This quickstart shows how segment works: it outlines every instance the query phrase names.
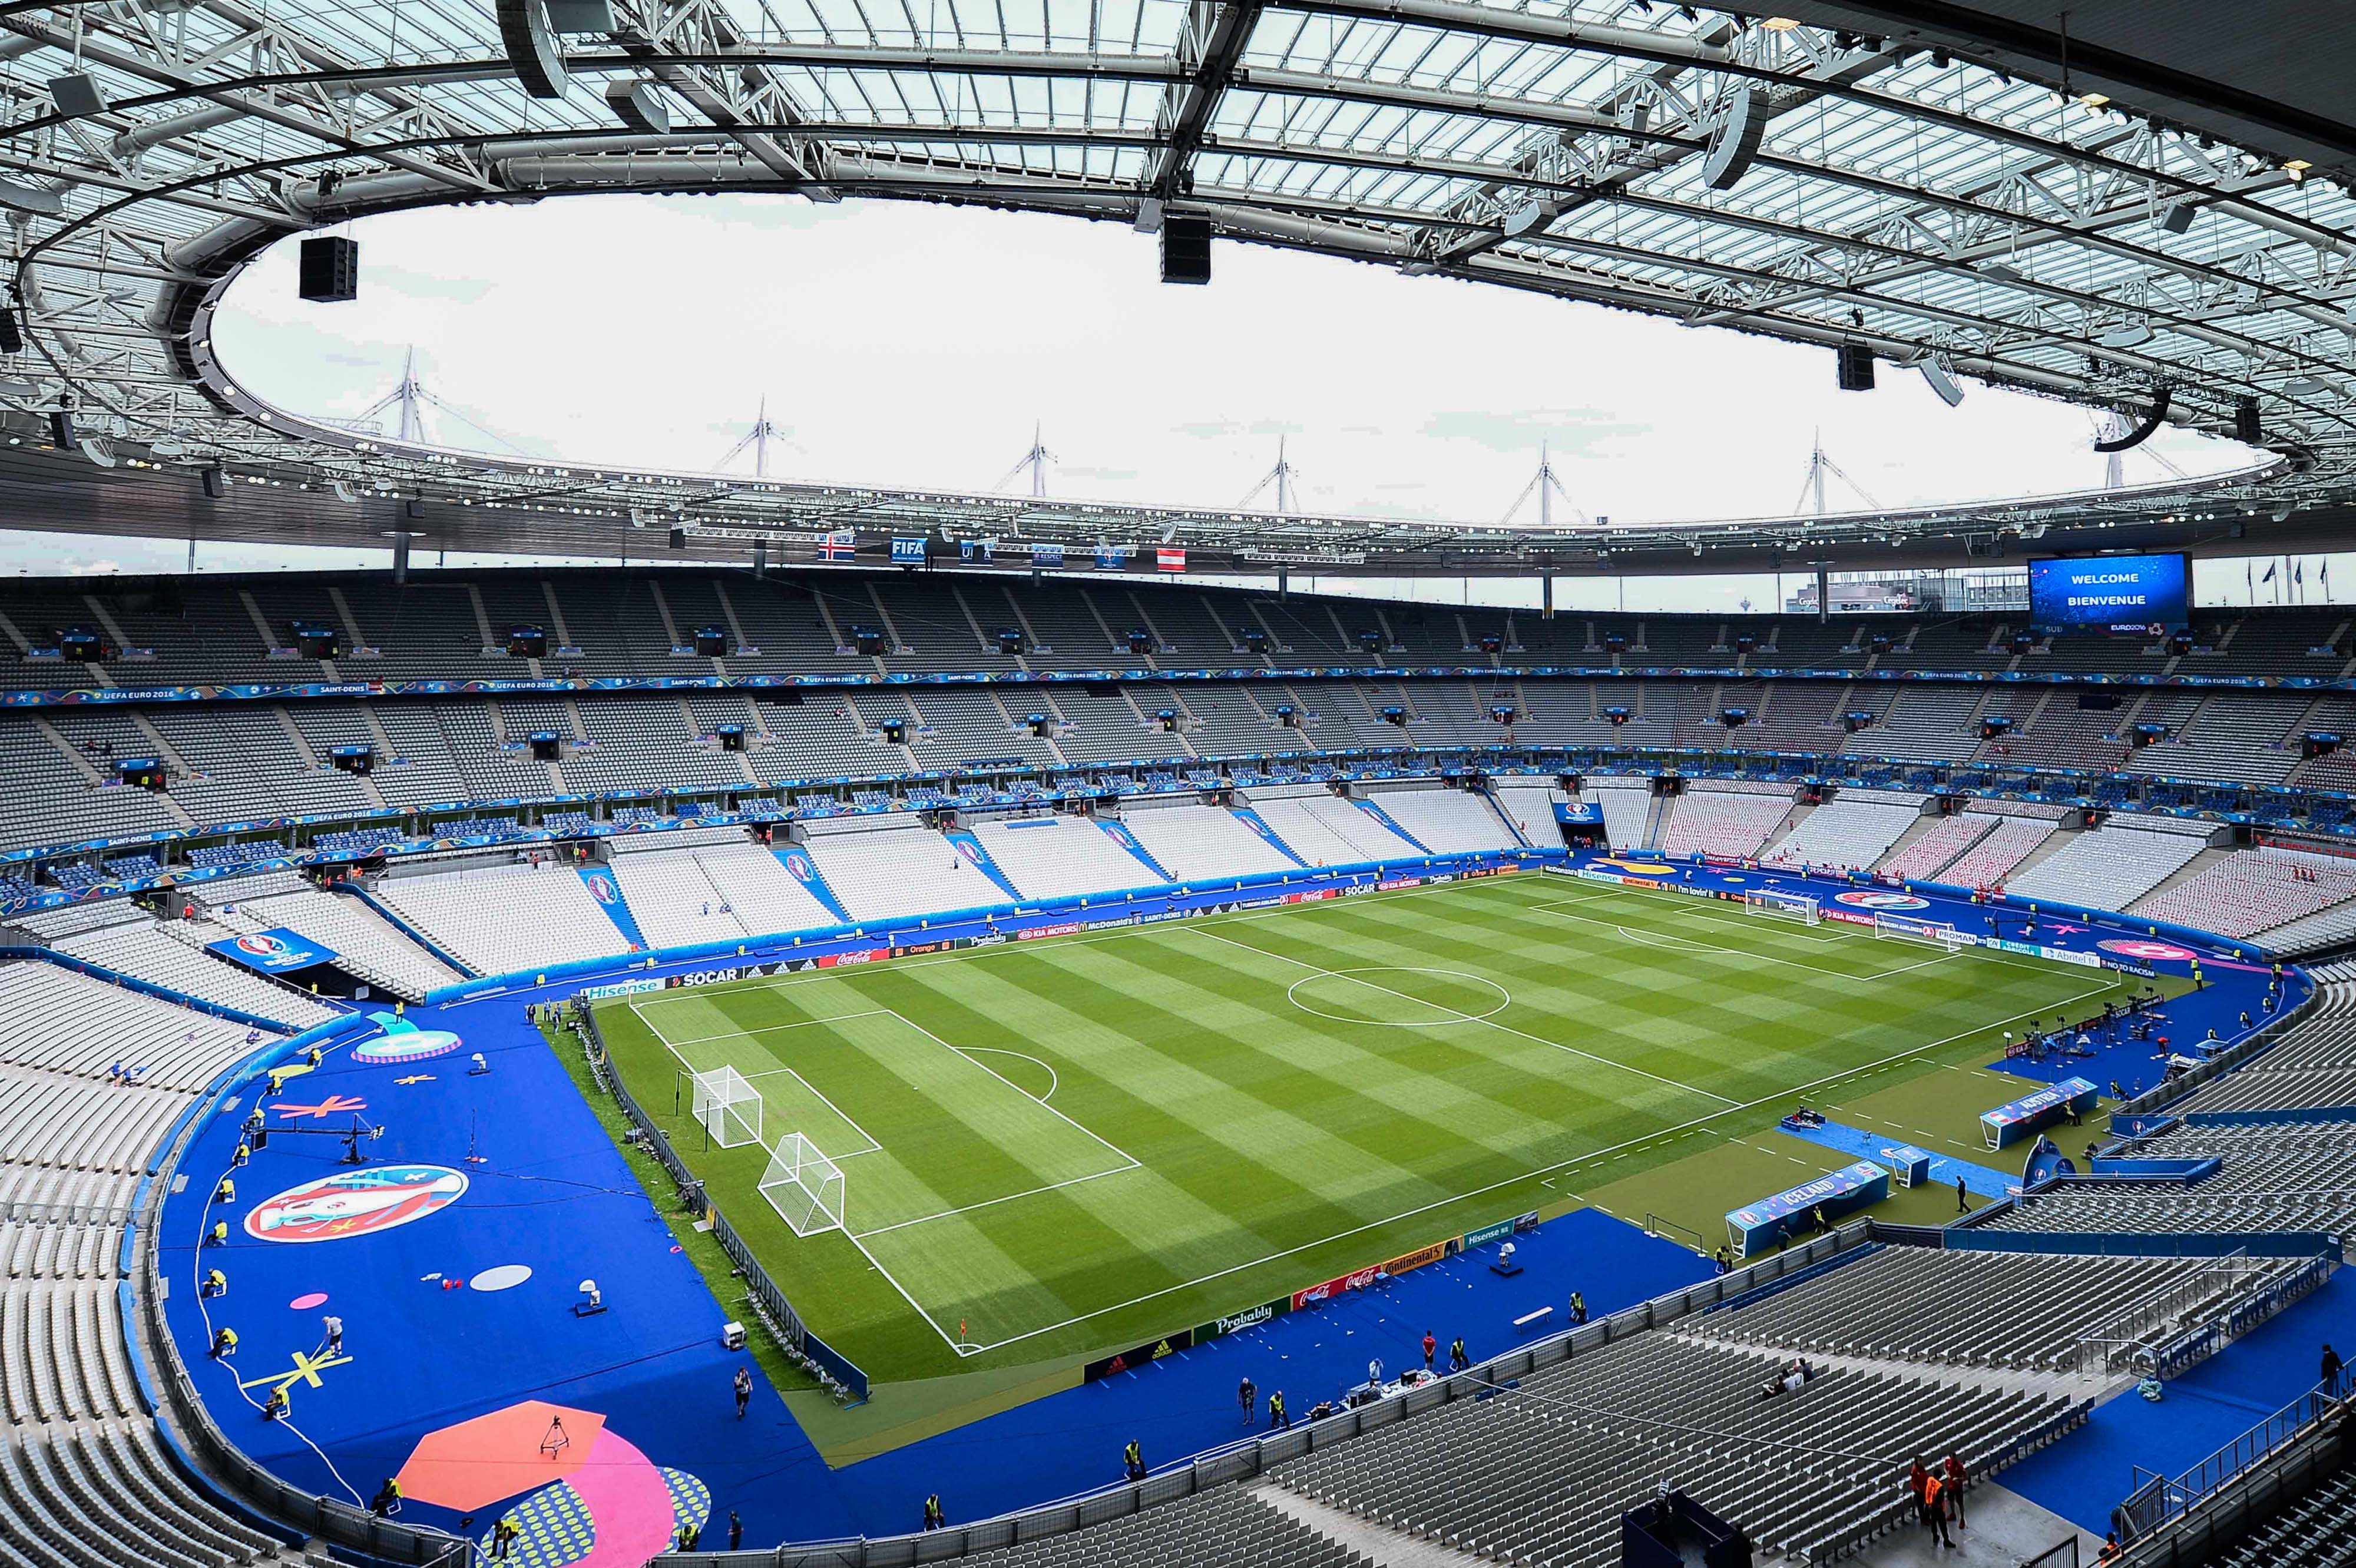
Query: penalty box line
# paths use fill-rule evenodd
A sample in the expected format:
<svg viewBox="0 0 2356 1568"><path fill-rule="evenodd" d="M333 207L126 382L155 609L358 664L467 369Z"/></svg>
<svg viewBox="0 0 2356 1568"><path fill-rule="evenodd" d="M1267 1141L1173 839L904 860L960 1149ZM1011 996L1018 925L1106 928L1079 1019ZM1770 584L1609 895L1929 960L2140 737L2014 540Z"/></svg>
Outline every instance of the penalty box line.
<svg viewBox="0 0 2356 1568"><path fill-rule="evenodd" d="M714 1043L844 1021L851 1018L876 1015L889 1010L873 1009L861 1013L744 1030L673 1043L632 1004L630 1009L663 1046L691 1076L700 1072L683 1053L682 1047ZM866 1148L825 1155L830 1159L846 1159L880 1151L883 1146L877 1139L793 1068L783 1066L751 1074L740 1074L747 1083L782 1072L791 1076L868 1144Z"/></svg>
<svg viewBox="0 0 2356 1568"><path fill-rule="evenodd" d="M1751 1101L1730 1104L1714 1112L1427 1204L1066 1319L972 1348L958 1347L960 1355L1005 1348L1276 1262L1355 1236L1517 1185L1687 1136L1717 1120L1882 1070L1905 1060L1941 1049L1984 1029L1997 1029L2038 1015L2049 1003L1953 1035L1781 1090ZM2111 988L2105 983L2063 1000L2064 1007Z"/></svg>
<svg viewBox="0 0 2356 1568"><path fill-rule="evenodd" d="M901 1221L856 1233L855 1240L970 1212L1143 1168L1143 1164L1129 1153L1037 1096L1030 1093L987 1064L977 1060L972 1053L948 1041L919 1024L893 1009L881 1009L900 1020L903 1024L983 1071L1100 1145L1122 1163L1107 1169Z"/></svg>
<svg viewBox="0 0 2356 1568"><path fill-rule="evenodd" d="M1678 894L1674 907L1656 897L1649 902L1696 917L1709 917L1723 925L1729 919L1737 923L1732 929L1761 934L1777 935L1827 946L1840 945L1861 933L1855 928L1823 936L1809 936L1800 931L1762 927L1754 919L1724 908L1726 900ZM1624 883L1614 887L1592 886L1593 890L1573 894L1564 889L1566 896L1555 903L1612 903L1622 895L1641 905L1648 902L1642 895L1671 893L1673 884L1647 884L1633 886ZM1987 947L1984 942L1965 944L1974 948L1976 956L1985 961L2024 969L2039 969L2049 961Z"/></svg>
<svg viewBox="0 0 2356 1568"><path fill-rule="evenodd" d="M696 1071L680 1048L683 1045L710 1044L871 1016L886 1015L976 1067L1098 1144L1122 1163L1104 1170L860 1231L841 1225L841 1233L919 1316L960 1357L980 1353L984 1348L951 1336L865 1243L871 1238L1142 1168L1142 1162L974 1057L893 1008L873 1008L852 1014L739 1030L674 1044L632 1004L630 1009L686 1071ZM789 1074L868 1143L869 1147L825 1156L837 1162L884 1150L882 1143L793 1068L782 1067L746 1076L747 1082L780 1072ZM849 1207L846 1189L845 1218Z"/></svg>
<svg viewBox="0 0 2356 1568"><path fill-rule="evenodd" d="M1842 971L1741 948L1723 946L1669 932L1631 928L1603 918L1569 912L1571 907L1598 900L1572 898L1526 906L1534 912L1597 926L1607 926L1631 941L1668 950L1721 954L1752 961L1792 967L1841 980L1868 983L1892 978L1945 961L1960 954L1946 953L1899 966L1875 969L1862 973Z"/></svg>

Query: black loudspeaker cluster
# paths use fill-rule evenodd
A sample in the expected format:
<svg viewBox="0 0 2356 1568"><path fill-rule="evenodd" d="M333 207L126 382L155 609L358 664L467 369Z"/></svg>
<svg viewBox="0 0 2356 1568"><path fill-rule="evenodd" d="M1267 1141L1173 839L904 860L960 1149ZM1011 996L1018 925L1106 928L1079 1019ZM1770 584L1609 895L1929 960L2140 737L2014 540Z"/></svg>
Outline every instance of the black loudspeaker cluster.
<svg viewBox="0 0 2356 1568"><path fill-rule="evenodd" d="M0 353L12 355L22 351L24 344L16 312L13 307L0 308Z"/></svg>
<svg viewBox="0 0 2356 1568"><path fill-rule="evenodd" d="M1862 344L1841 344L1838 349L1838 390L1852 392L1869 392L1875 388L1875 361L1871 347Z"/></svg>
<svg viewBox="0 0 2356 1568"><path fill-rule="evenodd" d="M1162 229L1161 279L1165 284L1208 285L1211 274L1211 225L1206 220L1164 217Z"/></svg>
<svg viewBox="0 0 2356 1568"><path fill-rule="evenodd" d="M345 236L326 235L305 238L300 245L298 293L304 300L315 302L348 302L358 297L358 241Z"/></svg>

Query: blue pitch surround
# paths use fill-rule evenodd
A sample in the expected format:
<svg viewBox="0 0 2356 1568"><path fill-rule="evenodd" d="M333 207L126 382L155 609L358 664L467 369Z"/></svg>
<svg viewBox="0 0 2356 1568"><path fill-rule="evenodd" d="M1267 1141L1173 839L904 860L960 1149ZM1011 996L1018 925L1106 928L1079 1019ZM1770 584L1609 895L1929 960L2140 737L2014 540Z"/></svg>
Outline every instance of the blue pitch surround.
<svg viewBox="0 0 2356 1568"><path fill-rule="evenodd" d="M2356 1337L2356 1277L2342 1270L2313 1294L2165 1386L2163 1401L2147 1402L2129 1389L2099 1406L2084 1426L2004 1473L2002 1484L2099 1536L2109 1528L2109 1511L2131 1492L2136 1466L2176 1477L2318 1384L2321 1346L2328 1341L2344 1348Z"/></svg>
<svg viewBox="0 0 2356 1568"><path fill-rule="evenodd" d="M237 1084L191 1139L159 1224L168 1327L198 1391L233 1442L295 1485L362 1503L428 1439L467 1458L465 1482L412 1487L403 1518L483 1535L498 1509L516 1509L532 1534L525 1562L601 1563L676 1517L712 1519L703 1544L718 1544L733 1508L752 1543L896 1533L914 1528L921 1498L938 1489L954 1520L981 1518L1114 1482L1121 1444L1136 1436L1156 1465L1242 1436L1236 1380L1286 1390L1296 1416L1381 1359L1391 1371L1419 1361L1421 1334L1463 1335L1476 1359L1519 1342L1510 1319L1542 1305L1556 1310L1538 1333L1561 1327L1573 1288L1598 1316L1706 1275L1704 1260L1591 1209L1571 1213L1521 1239L1525 1274L1502 1282L1485 1269L1486 1250L847 1467L830 1470L778 1400L761 1388L744 1422L735 1419L729 1381L751 1359L720 1346L724 1317L640 1186L653 1167L627 1163L523 1014L523 1004L569 995L593 977L578 973L553 986L496 991L410 1011L390 1033L355 1028L337 1036L319 1069L291 1078L269 1106L270 1145L232 1171L232 1154L261 1083ZM272 1198L346 1172L340 1139L280 1128L342 1131L356 1118L386 1127L363 1170L426 1165L406 1182L309 1207ZM2266 971L2211 958L2211 990L2173 1004L2186 1022L2255 1004ZM599 1280L610 1310L584 1319L571 1313L583 1278ZM275 1377L289 1376L290 1420L265 1421L259 1407ZM283 1221L270 1234L348 1230L320 1240L266 1240L245 1224L256 1211ZM542 1455L544 1405L571 1414L565 1446ZM322 1316L345 1320L344 1359L322 1357ZM228 1325L241 1339L232 1363L207 1357L213 1328ZM645 976L734 966L737 960L705 959L631 972ZM579 1557L584 1514L602 1511L598 1552ZM227 1296L202 1298L198 1283L214 1266L229 1276ZM231 1224L226 1247L198 1245L216 1218ZM1759 880L1739 872L1702 872L1734 892ZM2061 945L2118 937L2116 929L2060 934ZM499 1431L449 1429L511 1411ZM233 1203L209 1201L225 1173L237 1186Z"/></svg>

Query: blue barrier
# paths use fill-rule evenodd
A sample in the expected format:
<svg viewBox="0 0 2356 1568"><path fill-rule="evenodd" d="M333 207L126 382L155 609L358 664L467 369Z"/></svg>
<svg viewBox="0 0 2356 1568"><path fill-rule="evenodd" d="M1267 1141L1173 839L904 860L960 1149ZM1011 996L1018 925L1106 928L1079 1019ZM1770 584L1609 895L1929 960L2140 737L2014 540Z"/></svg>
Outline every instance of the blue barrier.
<svg viewBox="0 0 2356 1568"><path fill-rule="evenodd" d="M2336 1262L2341 1261L2341 1239L2323 1232L2150 1233L2147 1232L2038 1232L1979 1230L1960 1221L1946 1228L1948 1250L2026 1253L2132 1256L2217 1257L2240 1252L2261 1257L2326 1257ZM2010 1205L1992 1205L1981 1214L1998 1212Z"/></svg>
<svg viewBox="0 0 2356 1568"><path fill-rule="evenodd" d="M2157 1158L2115 1158L2098 1155L2093 1162L2091 1171L2079 1176L2061 1178L2064 1181L2100 1187L2104 1178L2162 1182L2179 1186L2190 1186L2216 1173L2222 1165L2222 1156L2212 1155L2198 1158L2166 1159Z"/></svg>
<svg viewBox="0 0 2356 1568"><path fill-rule="evenodd" d="M2189 1112L2180 1119L2188 1126L2265 1125L2276 1123L2318 1125L2356 1122L2356 1105L2344 1105L2199 1112Z"/></svg>
<svg viewBox="0 0 2356 1568"><path fill-rule="evenodd" d="M854 1363L804 1326L801 1348L804 1352L851 1391L854 1404L864 1402L870 1395L870 1381L867 1374Z"/></svg>
<svg viewBox="0 0 2356 1568"><path fill-rule="evenodd" d="M126 1278L118 1283L117 1307L130 1363L143 1412L152 1416L159 1413L161 1406L155 1389L146 1359L140 1348L136 1291L133 1280ZM131 1228L126 1227L126 1239L131 1233Z"/></svg>
<svg viewBox="0 0 2356 1568"><path fill-rule="evenodd" d="M1847 1251L1705 1308L1704 1316L1722 1311L1734 1311L1765 1300L1800 1283L1815 1278L1879 1251L1879 1243L1874 1242Z"/></svg>

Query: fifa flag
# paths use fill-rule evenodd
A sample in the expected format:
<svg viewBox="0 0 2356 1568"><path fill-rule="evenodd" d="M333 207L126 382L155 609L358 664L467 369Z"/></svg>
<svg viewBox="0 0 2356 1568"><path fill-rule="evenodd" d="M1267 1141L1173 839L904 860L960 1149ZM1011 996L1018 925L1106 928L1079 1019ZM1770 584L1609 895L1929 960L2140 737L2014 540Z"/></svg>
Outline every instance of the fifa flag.
<svg viewBox="0 0 2356 1568"><path fill-rule="evenodd" d="M827 560L848 560L856 556L856 532L852 530L843 530L830 532L821 537L819 545L819 558Z"/></svg>
<svg viewBox="0 0 2356 1568"><path fill-rule="evenodd" d="M1179 547L1162 546L1156 549L1156 567L1162 572L1183 573L1186 569L1186 549Z"/></svg>

